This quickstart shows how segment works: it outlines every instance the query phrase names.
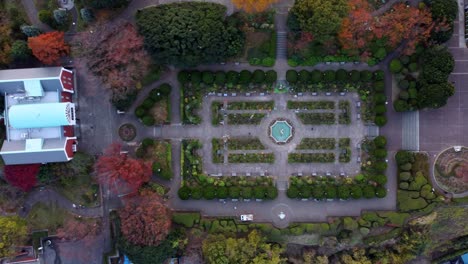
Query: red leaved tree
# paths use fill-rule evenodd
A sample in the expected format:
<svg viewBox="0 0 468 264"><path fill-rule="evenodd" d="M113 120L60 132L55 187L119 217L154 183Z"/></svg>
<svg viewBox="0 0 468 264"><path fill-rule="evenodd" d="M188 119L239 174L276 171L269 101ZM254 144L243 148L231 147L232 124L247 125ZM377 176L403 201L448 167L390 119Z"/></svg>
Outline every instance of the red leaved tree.
<svg viewBox="0 0 468 264"><path fill-rule="evenodd" d="M170 211L162 204L161 199L157 194L147 191L141 193L141 195L130 198L126 203L124 208L119 211L119 215L121 220L121 229L122 233L127 240L133 244L151 246L159 245L159 243L167 237L171 227L171 220Z"/></svg>
<svg viewBox="0 0 468 264"><path fill-rule="evenodd" d="M36 185L37 181L37 175L39 171L41 164L25 164L23 165L5 165L4 170L5 175L5 179L12 185L26 192L32 189Z"/></svg>
<svg viewBox="0 0 468 264"><path fill-rule="evenodd" d="M351 50L355 51L365 47L365 45L375 37L373 32L372 32L374 20L371 13L371 9L367 0L352 0L348 2L349 8L349 16L343 19L341 29L338 35L338 38L343 48L347 50Z"/></svg>
<svg viewBox="0 0 468 264"><path fill-rule="evenodd" d="M35 37L28 37L28 45L32 52L34 56L42 62L49 65L57 64L61 57L69 54L70 48L65 42L63 32L54 31L54 32L45 33Z"/></svg>
<svg viewBox="0 0 468 264"><path fill-rule="evenodd" d="M68 218L65 222L62 228L57 229L57 236L63 239L68 240L80 240L84 238L90 238L94 237L99 233L100 229L100 223L93 219L78 219L74 218Z"/></svg>
<svg viewBox="0 0 468 264"><path fill-rule="evenodd" d="M129 188L130 193L136 191L143 183L148 182L152 174L152 171L150 163L131 158L126 154L121 153L121 145L117 144L112 144L98 160L95 165L95 170L97 174L99 184L108 184L113 191L121 190L123 188Z"/></svg>
<svg viewBox="0 0 468 264"><path fill-rule="evenodd" d="M233 0L233 4L234 4L236 8L241 9L248 13L261 12L265 10L272 4L277 2L279 0Z"/></svg>

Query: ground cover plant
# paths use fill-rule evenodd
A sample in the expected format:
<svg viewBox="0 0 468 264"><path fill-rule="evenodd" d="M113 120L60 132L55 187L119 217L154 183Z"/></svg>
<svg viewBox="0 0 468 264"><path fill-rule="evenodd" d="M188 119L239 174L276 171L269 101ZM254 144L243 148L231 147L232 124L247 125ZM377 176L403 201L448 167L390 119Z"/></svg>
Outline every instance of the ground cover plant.
<svg viewBox="0 0 468 264"><path fill-rule="evenodd" d="M274 163L274 154L272 153L245 153L239 154L233 153L229 153L228 156L228 162L231 163Z"/></svg>
<svg viewBox="0 0 468 264"><path fill-rule="evenodd" d="M201 72L197 71L183 71L179 72L178 79L182 86L181 93L181 111L183 115L183 120L184 124L198 124L202 121L197 112L201 105L203 96L209 93L251 93L272 91L273 84L277 77L276 72L272 71L265 72L261 70L256 70L252 72L244 70L240 72L233 71L212 73L208 71ZM212 110L212 122L217 121L221 122L221 116L219 111L223 105L216 105ZM267 103L266 108L270 108L269 103ZM239 119L245 119L240 114ZM245 105L251 107L247 101Z"/></svg>
<svg viewBox="0 0 468 264"><path fill-rule="evenodd" d="M335 154L333 153L289 153L288 156L288 163L330 163L335 161Z"/></svg>
<svg viewBox="0 0 468 264"><path fill-rule="evenodd" d="M336 139L334 138L303 138L300 143L300 144L295 148L299 150L302 149L315 149L319 150L326 149L335 149L336 145Z"/></svg>
<svg viewBox="0 0 468 264"><path fill-rule="evenodd" d="M309 110L322 109L331 110L335 109L335 102L333 101L288 101L287 104L288 109L303 110Z"/></svg>
<svg viewBox="0 0 468 264"><path fill-rule="evenodd" d="M357 92L362 102L361 109L362 118L365 122L374 123L379 126L385 125L387 120L385 116L386 108L385 103L387 100L385 93L384 72L379 70L374 72L365 70L361 71L354 70L350 71L340 69L335 71L331 70L323 71L315 70L310 72L305 70L298 71L292 70L288 70L286 78L290 85L293 92ZM304 104L301 102L293 103L299 105Z"/></svg>
<svg viewBox="0 0 468 264"><path fill-rule="evenodd" d="M141 145L137 148L136 152L136 156L145 160L152 164L152 173L166 180L170 180L173 174L172 163L172 155L171 144L169 140L154 140L150 138L146 138L142 140Z"/></svg>
<svg viewBox="0 0 468 264"><path fill-rule="evenodd" d="M165 83L158 87L151 90L147 97L135 110L135 114L140 120L144 125L149 126L155 125L166 124L170 123L170 95L172 87L169 84Z"/></svg>
<svg viewBox="0 0 468 264"><path fill-rule="evenodd" d="M336 118L334 113L296 113L297 117L301 120L303 124L310 125L329 125L336 124Z"/></svg>
<svg viewBox="0 0 468 264"><path fill-rule="evenodd" d="M243 32L245 36L245 46L240 61L248 61L250 65L258 65L267 67L271 67L274 65L276 57L276 33L274 30L274 11L264 11L266 12L254 13L250 13L239 12L233 15L235 18L239 20L240 28Z"/></svg>
<svg viewBox="0 0 468 264"><path fill-rule="evenodd" d="M217 138L213 138L212 141L212 162L215 163L224 163L224 146L225 144L223 139Z"/></svg>
<svg viewBox="0 0 468 264"><path fill-rule="evenodd" d="M224 118L222 112L221 112L223 109L223 103L219 102L212 102L211 109L211 122L213 126L217 126L221 124L222 123Z"/></svg>
<svg viewBox="0 0 468 264"><path fill-rule="evenodd" d="M194 66L201 63L209 63L220 62L241 52L244 46L244 37L242 31L239 30L239 21L232 17L225 17L226 7L220 4L210 3L186 2L188 3L176 3L160 5L146 8L137 12L136 19L139 32L145 39L145 45L148 51L152 56L155 62L162 64L168 64L180 66ZM185 18L178 23L174 23L174 20L181 17ZM174 39L179 40L174 43Z"/></svg>
<svg viewBox="0 0 468 264"><path fill-rule="evenodd" d="M338 105L340 112L338 116L338 123L341 124L349 125L351 122L351 111L350 102L348 101L340 100Z"/></svg>
<svg viewBox="0 0 468 264"><path fill-rule="evenodd" d="M350 138L340 138L338 143L338 147L340 152L339 157L339 162L345 163L350 162L351 157Z"/></svg>
<svg viewBox="0 0 468 264"><path fill-rule="evenodd" d="M274 106L274 101L247 101L245 102L228 102L227 106L227 110L273 110Z"/></svg>

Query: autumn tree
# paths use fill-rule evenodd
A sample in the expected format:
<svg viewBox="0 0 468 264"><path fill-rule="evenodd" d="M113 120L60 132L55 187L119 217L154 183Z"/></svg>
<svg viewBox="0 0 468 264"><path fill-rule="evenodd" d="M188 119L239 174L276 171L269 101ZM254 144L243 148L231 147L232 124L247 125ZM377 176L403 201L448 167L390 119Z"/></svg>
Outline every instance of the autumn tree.
<svg viewBox="0 0 468 264"><path fill-rule="evenodd" d="M157 246L166 238L169 233L171 225L171 218L169 210L162 204L161 199L157 194L147 191L143 191L140 196L133 197L126 201L125 207L119 211L119 216L121 220L121 231L126 240L133 244L144 246Z"/></svg>
<svg viewBox="0 0 468 264"><path fill-rule="evenodd" d="M11 61L10 52L12 44L11 33L11 29L7 14L4 12L0 10L0 65L6 65Z"/></svg>
<svg viewBox="0 0 468 264"><path fill-rule="evenodd" d="M342 23L341 28L338 35L338 39L344 50L352 50L357 52L364 47L375 37L372 31L373 22L373 18L371 13L371 9L367 0L352 0L348 2L349 8L349 16L343 19Z"/></svg>
<svg viewBox="0 0 468 264"><path fill-rule="evenodd" d="M234 5L239 9L243 9L244 11L248 13L261 12L265 10L272 4L277 2L279 0L233 0Z"/></svg>
<svg viewBox="0 0 468 264"><path fill-rule="evenodd" d="M280 246L271 244L265 242L265 238L258 231L254 230L249 233L247 238L238 238L226 237L223 235L212 235L203 241L202 249L204 258L207 264L224 263L264 263L275 264L284 263L285 260L279 255L284 251Z"/></svg>
<svg viewBox="0 0 468 264"><path fill-rule="evenodd" d="M12 185L26 192L32 189L36 185L37 181L37 177L41 164L25 164L23 165L5 165L4 170L5 175L5 179Z"/></svg>
<svg viewBox="0 0 468 264"><path fill-rule="evenodd" d="M297 18L299 22L301 30L309 32L313 34L315 40L323 43L334 37L339 30L343 19L348 13L348 7L347 0L297 0L292 8L292 12Z"/></svg>
<svg viewBox="0 0 468 264"><path fill-rule="evenodd" d="M125 104L121 104L136 92L141 83L137 83L145 76L148 71L151 61L150 57L144 48L143 38L139 36L134 26L129 23L119 22L100 26L97 28L93 29L93 33L79 36L77 41L80 41L84 47L84 55L87 61L87 65L90 71L101 79L105 86L112 91L112 99L117 108L123 110L130 105L131 101Z"/></svg>
<svg viewBox="0 0 468 264"><path fill-rule="evenodd" d="M57 64L60 58L69 54L70 48L65 42L63 32L54 31L42 34L36 37L28 37L28 45L32 52L34 56L42 62L49 65Z"/></svg>
<svg viewBox="0 0 468 264"><path fill-rule="evenodd" d="M14 252L14 247L20 245L26 241L27 235L27 225L25 220L17 216L0 216L0 259L6 257L11 256Z"/></svg>
<svg viewBox="0 0 468 264"><path fill-rule="evenodd" d="M152 173L150 164L141 160L131 158L126 154L121 154L121 146L118 144L112 144L105 152L103 156L99 157L95 165L95 170L97 174L99 184L109 184L113 191L117 191L122 187L126 187L130 189L130 191L135 191L144 183L149 181Z"/></svg>
<svg viewBox="0 0 468 264"><path fill-rule="evenodd" d="M100 229L100 223L93 219L79 219L72 217L73 218L68 218L65 222L63 227L59 228L57 231L57 236L65 240L80 240L86 238L90 238L94 237L99 233Z"/></svg>

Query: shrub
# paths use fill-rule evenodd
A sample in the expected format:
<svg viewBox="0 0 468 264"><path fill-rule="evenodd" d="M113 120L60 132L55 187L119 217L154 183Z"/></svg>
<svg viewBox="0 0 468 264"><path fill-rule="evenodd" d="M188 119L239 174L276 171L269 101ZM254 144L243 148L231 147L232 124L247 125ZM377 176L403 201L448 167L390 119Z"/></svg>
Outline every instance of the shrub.
<svg viewBox="0 0 468 264"><path fill-rule="evenodd" d="M379 104L375 106L374 110L376 114L382 114L386 113L387 109L386 111L386 107L385 104Z"/></svg>
<svg viewBox="0 0 468 264"><path fill-rule="evenodd" d="M266 197L267 199L271 199L272 200L276 198L278 194L277 188L273 186L268 186L266 189Z"/></svg>
<svg viewBox="0 0 468 264"><path fill-rule="evenodd" d="M400 182L401 181L409 181L411 178L411 173L406 171L405 172L401 172L399 175Z"/></svg>
<svg viewBox="0 0 468 264"><path fill-rule="evenodd" d="M400 99L403 100L408 100L409 98L409 94L408 92L403 90L404 91L400 91L399 96Z"/></svg>
<svg viewBox="0 0 468 264"><path fill-rule="evenodd" d="M353 82L359 82L360 80L360 72L356 70L352 70L350 74L350 80Z"/></svg>
<svg viewBox="0 0 468 264"><path fill-rule="evenodd" d="M219 186L218 188L217 186L216 194L217 198L222 199L226 199L228 196L228 191L227 187L223 186Z"/></svg>
<svg viewBox="0 0 468 264"><path fill-rule="evenodd" d="M387 151L384 149L379 148L375 150L374 151L374 156L378 159L385 159L387 155Z"/></svg>
<svg viewBox="0 0 468 264"><path fill-rule="evenodd" d="M400 169L403 171L410 171L412 168L412 163L406 163L401 165L400 164Z"/></svg>
<svg viewBox="0 0 468 264"><path fill-rule="evenodd" d="M384 71L380 70L376 71L374 73L374 80L376 81L380 81L384 80L385 75Z"/></svg>
<svg viewBox="0 0 468 264"><path fill-rule="evenodd" d="M410 61L410 60L409 56L403 55L405 56L401 56L400 58L400 62L404 65L407 65Z"/></svg>
<svg viewBox="0 0 468 264"><path fill-rule="evenodd" d="M174 223L182 225L187 228L189 228L193 227L194 224L199 222L200 220L200 214L198 213L175 213L172 215L172 219Z"/></svg>
<svg viewBox="0 0 468 264"><path fill-rule="evenodd" d="M331 185L327 185L325 189L325 194L326 198L331 199L336 198L337 196L337 190L335 186Z"/></svg>
<svg viewBox="0 0 468 264"><path fill-rule="evenodd" d="M386 184L387 180L387 177L383 174L378 174L374 176L373 175L372 180L380 185L382 185Z"/></svg>
<svg viewBox="0 0 468 264"><path fill-rule="evenodd" d="M250 187L244 187L243 189L242 187L241 193L241 197L245 199L249 199L253 197L252 188Z"/></svg>
<svg viewBox="0 0 468 264"><path fill-rule="evenodd" d="M407 163L413 163L414 161L414 157L412 153L407 151L398 151L395 156L396 161L399 166L400 166Z"/></svg>
<svg viewBox="0 0 468 264"><path fill-rule="evenodd" d="M298 74L297 71L293 70L288 70L286 73L286 79L288 82L293 84L297 82L298 78Z"/></svg>
<svg viewBox="0 0 468 264"><path fill-rule="evenodd" d="M324 72L324 81L329 82L334 82L336 79L336 75L335 71L331 70L328 70Z"/></svg>
<svg viewBox="0 0 468 264"><path fill-rule="evenodd" d="M347 71L343 69L340 69L336 71L336 80L340 82L344 82L348 80L348 77L349 75Z"/></svg>
<svg viewBox="0 0 468 264"><path fill-rule="evenodd" d="M410 105L404 100L398 99L400 100L396 100L393 105L396 112L400 112L409 111L410 109Z"/></svg>
<svg viewBox="0 0 468 264"><path fill-rule="evenodd" d="M238 83L239 77L239 73L235 71L229 71L226 76L226 82L235 85Z"/></svg>
<svg viewBox="0 0 468 264"><path fill-rule="evenodd" d="M154 144L154 140L150 138L144 138L142 141L142 145L145 149L146 148L150 146L153 146Z"/></svg>
<svg viewBox="0 0 468 264"><path fill-rule="evenodd" d="M146 115L148 116L144 116L142 119L143 124L147 126L153 126L155 124L155 120L152 116Z"/></svg>
<svg viewBox="0 0 468 264"><path fill-rule="evenodd" d="M319 70L315 70L311 72L311 82L315 84L319 83L322 79L322 75L324 75Z"/></svg>
<svg viewBox="0 0 468 264"><path fill-rule="evenodd" d="M35 26L31 25L25 25L21 26L21 31L28 37L34 37L39 35L43 32L40 29Z"/></svg>
<svg viewBox="0 0 468 264"><path fill-rule="evenodd" d="M417 89L415 88L410 88L408 91L409 98L412 99L416 99L417 97Z"/></svg>
<svg viewBox="0 0 468 264"><path fill-rule="evenodd" d="M246 70L242 70L239 75L239 84L249 84L251 81L252 77L252 73L250 71Z"/></svg>
<svg viewBox="0 0 468 264"><path fill-rule="evenodd" d="M376 147L379 148L385 148L385 147L387 143L387 141L385 137L383 136L378 136L376 137L375 137L373 141Z"/></svg>
<svg viewBox="0 0 468 264"><path fill-rule="evenodd" d="M166 83L164 83L160 85L157 90L161 95L165 96L169 96L171 92L172 88L170 84Z"/></svg>
<svg viewBox="0 0 468 264"><path fill-rule="evenodd" d="M350 190L351 192L351 196L353 199L357 199L362 198L363 194L363 192L362 188L356 185L352 185L354 186L351 186Z"/></svg>
<svg viewBox="0 0 468 264"><path fill-rule="evenodd" d="M393 73L397 73L401 72L403 66L402 66L401 62L397 59L393 59L390 63L390 71Z"/></svg>
<svg viewBox="0 0 468 264"><path fill-rule="evenodd" d="M417 63L410 63L408 67L409 71L411 72L415 72L417 71L419 67Z"/></svg>
<svg viewBox="0 0 468 264"><path fill-rule="evenodd" d="M179 198L183 200L188 200L190 198L190 194L191 192L190 188L186 186L181 186L183 187L179 188L178 193Z"/></svg>
<svg viewBox="0 0 468 264"><path fill-rule="evenodd" d="M214 82L218 85L223 85L226 81L226 74L223 72L222 71L218 71L217 73L216 71L215 78Z"/></svg>
<svg viewBox="0 0 468 264"><path fill-rule="evenodd" d="M398 83L399 88L404 89L402 90L407 90L409 86L409 81L405 79L401 80Z"/></svg>
<svg viewBox="0 0 468 264"><path fill-rule="evenodd" d="M265 187L260 186L256 186L255 188L254 186L254 197L257 199L263 199L265 196L265 192L266 192L264 188Z"/></svg>
<svg viewBox="0 0 468 264"><path fill-rule="evenodd" d="M10 53L11 57L15 60L24 60L29 58L32 54L31 50L30 50L26 41L22 40L16 40L13 44L11 48L11 52Z"/></svg>
<svg viewBox="0 0 468 264"><path fill-rule="evenodd" d="M374 96L374 102L377 104L382 104L386 102L387 98L385 95L386 94L380 93L376 93Z"/></svg>
<svg viewBox="0 0 468 264"><path fill-rule="evenodd" d="M53 25L54 24L54 20L52 12L48 10L40 10L38 13L38 17L40 21L44 23L49 25Z"/></svg>
<svg viewBox="0 0 468 264"><path fill-rule="evenodd" d="M384 172L387 168L388 164L386 162L380 161L382 162L376 162L374 165L374 170L375 170L379 172Z"/></svg>
<svg viewBox="0 0 468 264"><path fill-rule="evenodd" d="M373 186L369 185L365 185L363 188L363 197L368 198L366 199L374 198L375 196L375 191Z"/></svg>
<svg viewBox="0 0 468 264"><path fill-rule="evenodd" d="M191 76L190 80L191 78L191 83L196 85L200 84L202 80L202 76L201 72L197 71L192 71L190 75Z"/></svg>
<svg viewBox="0 0 468 264"><path fill-rule="evenodd" d="M270 70L266 72L265 82L269 84L270 84L274 83L277 79L277 73L275 72L276 71Z"/></svg>
<svg viewBox="0 0 468 264"><path fill-rule="evenodd" d="M346 185L339 185L337 189L338 194L338 198L343 199L349 199L350 197L350 188Z"/></svg>
<svg viewBox="0 0 468 264"><path fill-rule="evenodd" d="M214 78L213 73L209 72L210 71L206 71L202 73L202 79L203 83L204 83L208 85L213 84L214 80Z"/></svg>
<svg viewBox="0 0 468 264"><path fill-rule="evenodd" d="M403 190L407 190L409 186L408 182L400 182L399 184L399 188Z"/></svg>
<svg viewBox="0 0 468 264"><path fill-rule="evenodd" d="M375 124L380 127L384 126L387 122L387 118L385 116L381 115L376 115L374 121Z"/></svg>
<svg viewBox="0 0 468 264"><path fill-rule="evenodd" d="M385 83L382 81L376 81L374 84L374 90L377 92L384 92L385 88Z"/></svg>
<svg viewBox="0 0 468 264"><path fill-rule="evenodd" d="M152 106L153 108L153 106L155 102L150 98L146 98L143 102L141 106L142 107L145 109L150 109Z"/></svg>
<svg viewBox="0 0 468 264"><path fill-rule="evenodd" d="M312 194L310 187L306 185L307 186L302 186L300 189L300 197L303 198L307 198L311 197L311 193Z"/></svg>
<svg viewBox="0 0 468 264"><path fill-rule="evenodd" d="M304 83L302 84L306 84L308 83L310 78L310 74L309 72L305 70L301 70L299 73L299 77L298 78L299 82Z"/></svg>
<svg viewBox="0 0 468 264"><path fill-rule="evenodd" d="M384 198L386 196L387 192L385 188L383 187L377 187L375 190L375 196L379 198Z"/></svg>
<svg viewBox="0 0 468 264"><path fill-rule="evenodd" d="M255 70L253 73L253 82L259 84L264 82L265 78L265 72L261 70Z"/></svg>
<svg viewBox="0 0 468 264"><path fill-rule="evenodd" d="M299 190L294 186L290 186L287 191L287 197L292 198L290 199L298 198L299 194Z"/></svg>
<svg viewBox="0 0 468 264"><path fill-rule="evenodd" d="M360 72L360 77L361 81L366 82L368 82L372 80L372 73L370 71L366 70Z"/></svg>
<svg viewBox="0 0 468 264"><path fill-rule="evenodd" d="M190 74L186 71L184 70L179 72L177 77L179 82L182 84L185 84L189 82Z"/></svg>
<svg viewBox="0 0 468 264"><path fill-rule="evenodd" d="M63 25L67 23L68 19L68 15L66 10L61 9L57 9L53 11L53 15L54 19L57 23L58 24Z"/></svg>
<svg viewBox="0 0 468 264"><path fill-rule="evenodd" d="M234 198L232 199L236 199L240 198L240 187L234 186L232 186L228 188L228 193L229 197Z"/></svg>
<svg viewBox="0 0 468 264"><path fill-rule="evenodd" d="M275 59L270 57L265 57L267 58L263 58L261 63L263 67L264 66L266 67L270 67L274 66L275 62Z"/></svg>
<svg viewBox="0 0 468 264"><path fill-rule="evenodd" d="M215 188L214 186L208 186L203 189L203 197L208 200L212 200L216 197L216 193Z"/></svg>

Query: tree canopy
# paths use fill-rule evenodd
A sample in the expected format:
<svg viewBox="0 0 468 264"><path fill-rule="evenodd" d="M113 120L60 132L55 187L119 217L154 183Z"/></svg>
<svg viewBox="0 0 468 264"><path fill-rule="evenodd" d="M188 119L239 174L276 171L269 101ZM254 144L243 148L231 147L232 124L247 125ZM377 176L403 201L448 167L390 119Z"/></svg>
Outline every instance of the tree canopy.
<svg viewBox="0 0 468 264"><path fill-rule="evenodd" d="M187 2L183 3L167 4L146 8L137 13L137 23L139 31L145 38L145 45L147 49L153 57L155 62L161 64L170 64L178 66L193 66L199 63L209 63L222 61L237 54L243 49L244 41L244 37L241 31L237 27L237 23L233 18L229 17L225 19L224 15L226 11L225 7L219 4L207 3Z"/></svg>
<svg viewBox="0 0 468 264"><path fill-rule="evenodd" d="M54 32L45 33L35 37L28 37L28 45L32 52L35 57L45 64L52 65L57 64L62 56L68 55L70 48L65 42L63 32L54 31Z"/></svg>
<svg viewBox="0 0 468 264"><path fill-rule="evenodd" d="M20 189L25 192L29 191L36 185L37 181L37 177L41 164L26 164L22 165L7 165L4 167L5 179L12 185Z"/></svg>
<svg viewBox="0 0 468 264"><path fill-rule="evenodd" d="M206 263L211 264L232 264L245 263L259 264L261 263L276 264L285 262L280 256L283 250L280 246L266 243L265 240L258 231L254 230L248 234L248 238L233 238L229 237L227 238L223 235L211 235L205 240L203 242L202 250Z"/></svg>
<svg viewBox="0 0 468 264"><path fill-rule="evenodd" d="M301 28L301 30L312 33L315 40L323 42L335 36L340 28L343 19L348 13L348 5L347 0L297 0L292 10L293 14L297 17Z"/></svg>
<svg viewBox="0 0 468 264"><path fill-rule="evenodd" d="M242 9L248 13L261 12L265 10L272 4L277 2L279 0L233 0L234 5L239 9Z"/></svg>
<svg viewBox="0 0 468 264"><path fill-rule="evenodd" d="M11 255L14 251L14 246L23 244L27 236L27 231L26 220L22 219L17 216L0 216L0 258L6 257Z"/></svg>

